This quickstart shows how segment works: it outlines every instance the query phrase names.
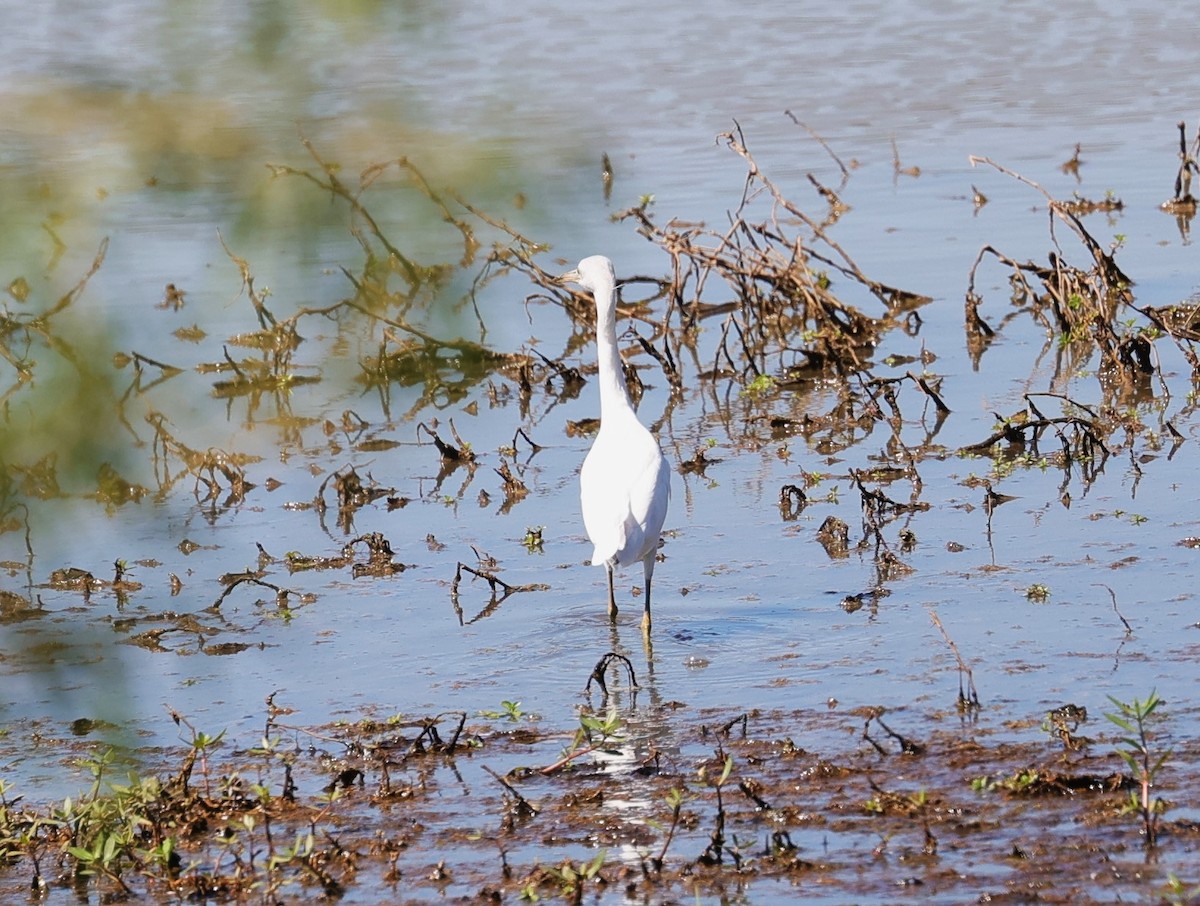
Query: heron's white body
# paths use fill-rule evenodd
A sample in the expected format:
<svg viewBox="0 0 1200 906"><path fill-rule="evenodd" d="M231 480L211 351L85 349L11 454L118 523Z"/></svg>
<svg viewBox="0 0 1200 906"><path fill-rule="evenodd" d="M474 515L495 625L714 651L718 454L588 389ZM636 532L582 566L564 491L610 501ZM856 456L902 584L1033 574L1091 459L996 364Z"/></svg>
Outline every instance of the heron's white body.
<svg viewBox="0 0 1200 906"><path fill-rule="evenodd" d="M670 497L670 467L654 436L640 423L629 398L616 339L616 317L615 276L611 262L603 256L592 256L581 261L577 269L559 279L576 283L593 293L597 310L598 379L602 424L581 470L581 506L586 531L594 546L592 564L605 566L608 574L610 616L615 618L616 608L613 586L613 569L642 561L645 580L645 610L642 625L646 631L650 628L650 592L655 559Z"/></svg>
<svg viewBox="0 0 1200 906"><path fill-rule="evenodd" d="M600 430L581 470L581 502L585 529L594 546L592 564L597 565L627 566L655 555L669 500L669 467L654 437L634 418L625 426L617 425L624 418L611 416L602 420Z"/></svg>

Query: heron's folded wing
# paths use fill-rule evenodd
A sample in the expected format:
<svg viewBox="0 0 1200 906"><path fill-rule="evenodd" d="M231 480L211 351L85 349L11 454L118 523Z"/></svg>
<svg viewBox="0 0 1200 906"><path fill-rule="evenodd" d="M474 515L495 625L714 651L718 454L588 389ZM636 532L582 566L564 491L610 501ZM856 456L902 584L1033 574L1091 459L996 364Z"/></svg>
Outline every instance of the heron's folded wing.
<svg viewBox="0 0 1200 906"><path fill-rule="evenodd" d="M595 547L592 562L598 564L612 561L624 565L638 561L657 543L669 499L669 468L653 436L648 433L635 439L624 437L620 456L607 455L599 442L585 462L581 478L581 500L585 527Z"/></svg>

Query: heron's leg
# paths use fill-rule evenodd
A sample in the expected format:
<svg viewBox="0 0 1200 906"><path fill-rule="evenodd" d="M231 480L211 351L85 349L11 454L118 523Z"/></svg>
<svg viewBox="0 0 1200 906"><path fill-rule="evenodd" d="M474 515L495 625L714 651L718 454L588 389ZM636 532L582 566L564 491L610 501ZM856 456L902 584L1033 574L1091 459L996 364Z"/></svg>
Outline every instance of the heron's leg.
<svg viewBox="0 0 1200 906"><path fill-rule="evenodd" d="M614 572L611 565L606 564L607 579L608 587L608 614L611 620L615 622L617 618L618 608L615 600L614 581Z"/></svg>
<svg viewBox="0 0 1200 906"><path fill-rule="evenodd" d="M652 552L643 560L645 583L645 592L644 613L641 625L643 632L647 634L650 632L652 620L651 617L651 593L652 577L654 569L655 557L656 552Z"/></svg>

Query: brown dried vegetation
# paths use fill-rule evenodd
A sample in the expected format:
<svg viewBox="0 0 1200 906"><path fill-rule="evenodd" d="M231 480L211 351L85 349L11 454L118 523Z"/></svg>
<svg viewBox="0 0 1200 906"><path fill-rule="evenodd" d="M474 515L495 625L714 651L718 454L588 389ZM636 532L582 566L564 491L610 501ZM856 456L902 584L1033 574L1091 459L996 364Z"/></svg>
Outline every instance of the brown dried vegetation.
<svg viewBox="0 0 1200 906"><path fill-rule="evenodd" d="M356 885L408 903L434 894L492 901L537 895L579 901L580 884L638 899L721 896L748 890L765 896L805 890L838 901L886 896L898 886L951 897L1029 895L1041 902L1088 902L1099 886L1117 892L1141 862L1136 836L1121 808L1134 784L1113 754L1092 755L1082 746L1060 755L1051 742L989 742L988 733L947 713L918 739L908 735L909 716L879 708L815 712L689 713L686 708L639 710L631 672L614 670L601 710L586 709L573 740L546 728L511 702L506 717L451 713L310 727L297 725L272 693L260 744L248 748L196 729L187 718L172 711L182 742L151 774L122 777L108 755L84 760L95 778L90 791L64 807L41 811L0 790L0 855L37 890L91 881L106 901L134 896L298 902L320 895L336 898ZM1192 822L1163 820L1162 833L1185 842L1197 834ZM612 716L613 706L641 717L627 725Z"/></svg>

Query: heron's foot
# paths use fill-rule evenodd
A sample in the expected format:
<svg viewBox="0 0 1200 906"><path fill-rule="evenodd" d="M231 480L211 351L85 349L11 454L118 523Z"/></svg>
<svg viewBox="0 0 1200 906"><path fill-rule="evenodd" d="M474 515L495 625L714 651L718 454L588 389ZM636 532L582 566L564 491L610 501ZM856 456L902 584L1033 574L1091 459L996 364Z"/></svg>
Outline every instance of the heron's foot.
<svg viewBox="0 0 1200 906"><path fill-rule="evenodd" d="M614 601L610 601L608 607L608 614L610 621L614 623L617 621L618 609Z"/></svg>
<svg viewBox="0 0 1200 906"><path fill-rule="evenodd" d="M641 628L643 633L648 636L651 630L652 624L651 616L649 610L645 610L641 623Z"/></svg>

